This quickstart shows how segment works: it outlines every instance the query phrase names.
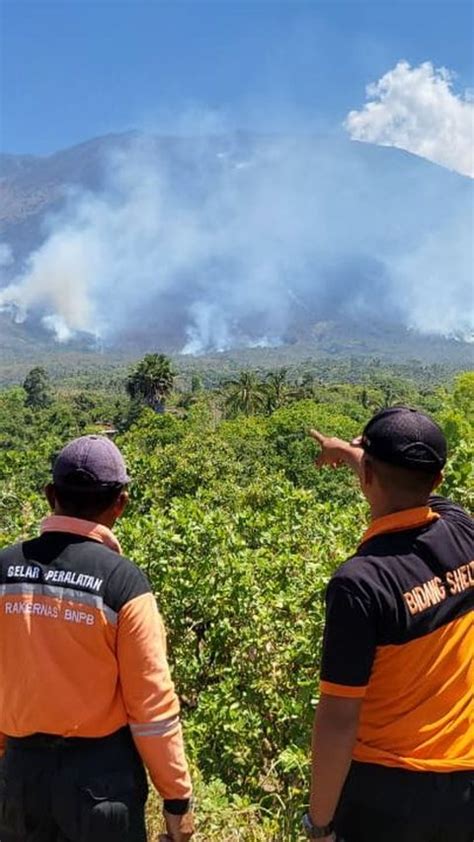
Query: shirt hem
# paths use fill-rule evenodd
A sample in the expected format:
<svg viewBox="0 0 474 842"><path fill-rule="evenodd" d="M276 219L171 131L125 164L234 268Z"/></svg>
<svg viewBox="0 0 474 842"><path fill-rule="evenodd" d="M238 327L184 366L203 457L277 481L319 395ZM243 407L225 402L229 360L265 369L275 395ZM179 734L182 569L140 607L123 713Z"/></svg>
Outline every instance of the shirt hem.
<svg viewBox="0 0 474 842"><path fill-rule="evenodd" d="M363 752L355 752L352 759L356 762L364 763L381 766L387 768L398 768L406 771L421 772L447 773L469 771L474 770L474 757L463 759L430 759L394 757L379 756L375 753L370 753L366 756Z"/></svg>

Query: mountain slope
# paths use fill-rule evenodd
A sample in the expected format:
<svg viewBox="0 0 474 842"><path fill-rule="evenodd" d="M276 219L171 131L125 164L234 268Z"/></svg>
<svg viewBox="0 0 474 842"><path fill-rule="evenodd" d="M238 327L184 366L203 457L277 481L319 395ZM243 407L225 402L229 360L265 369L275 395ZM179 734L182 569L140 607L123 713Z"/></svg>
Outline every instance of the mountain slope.
<svg viewBox="0 0 474 842"><path fill-rule="evenodd" d="M330 324L336 347L383 348L384 341L422 348L423 340L405 328L428 313L424 330L440 332L451 294L462 319L465 266L456 266L450 256L464 253L466 240L457 222L472 205L472 185L469 180L399 150L352 143L344 138L279 138L241 133L206 138L150 137L133 132L93 139L47 157L0 155L0 241L12 250L10 262L4 248L3 287L23 273L30 257L52 233L70 228L82 238L80 246L85 266L80 280L100 318L106 343L135 348L156 347L205 351L280 342L320 348L322 324ZM61 295L74 312L77 289L73 257L60 274L63 291L28 292L28 317L20 329L4 315L0 323L0 343L11 349L29 344L47 347L51 341L41 325L42 316L51 316ZM87 259L89 246L95 235L105 251L99 272ZM449 348L440 340L429 340L442 354ZM458 356L460 342L449 345ZM78 345L89 344L84 335Z"/></svg>

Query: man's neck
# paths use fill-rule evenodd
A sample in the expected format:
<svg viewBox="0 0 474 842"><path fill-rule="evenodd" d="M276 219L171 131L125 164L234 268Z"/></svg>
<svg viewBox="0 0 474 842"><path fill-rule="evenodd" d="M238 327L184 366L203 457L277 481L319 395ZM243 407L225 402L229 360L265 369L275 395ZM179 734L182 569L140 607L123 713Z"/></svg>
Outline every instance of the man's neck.
<svg viewBox="0 0 474 842"><path fill-rule="evenodd" d="M85 517L81 515L63 511L60 506L56 505L53 514L57 516L73 518L73 519L84 520L107 527L108 529L112 530L116 521L116 518L108 517L105 515L96 515L92 517Z"/></svg>
<svg viewBox="0 0 474 842"><path fill-rule="evenodd" d="M41 525L41 534L59 532L79 536L100 542L117 552L121 553L120 543L109 527L105 524L94 521L65 514L59 514L56 510L53 515L44 519Z"/></svg>
<svg viewBox="0 0 474 842"><path fill-rule="evenodd" d="M372 522L380 518L398 513L400 512L427 506L429 502L424 498L419 498L408 501L383 501L371 503L371 520Z"/></svg>

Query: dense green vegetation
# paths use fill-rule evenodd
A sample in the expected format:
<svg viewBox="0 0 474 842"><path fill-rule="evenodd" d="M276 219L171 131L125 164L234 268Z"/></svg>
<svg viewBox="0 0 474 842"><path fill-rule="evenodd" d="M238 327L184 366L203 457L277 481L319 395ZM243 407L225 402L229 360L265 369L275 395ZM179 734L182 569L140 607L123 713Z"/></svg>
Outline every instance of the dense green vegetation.
<svg viewBox="0 0 474 842"><path fill-rule="evenodd" d="M17 385L0 392L0 524L2 545L33 534L47 507L41 493L53 455L72 436L94 431L113 433L124 452L132 478L130 507L116 530L127 553L148 572L168 628L170 657L183 708L186 738L198 788L201 840L295 840L299 838L299 816L307 794L309 732L317 696L324 588L333 569L356 548L368 515L355 481L346 470L313 470L314 443L304 435L309 425L348 438L358 433L366 419L380 406L404 401L435 414L447 433L451 454L443 490L472 510L474 506L474 375L465 373L442 385L434 377L423 385L374 365L361 376L326 384L309 365L305 371L244 371L212 385L196 373L175 378L159 358L140 365L112 384L81 379L50 385L44 373L30 378L30 392ZM163 379L155 390L153 374Z"/></svg>

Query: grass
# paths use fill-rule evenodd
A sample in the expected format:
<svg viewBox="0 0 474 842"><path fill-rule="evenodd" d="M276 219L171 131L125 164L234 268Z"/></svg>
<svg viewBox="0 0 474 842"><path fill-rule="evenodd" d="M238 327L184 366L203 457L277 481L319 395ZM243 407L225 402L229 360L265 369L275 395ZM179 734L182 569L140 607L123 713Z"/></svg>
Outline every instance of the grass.
<svg viewBox="0 0 474 842"><path fill-rule="evenodd" d="M198 809L195 842L266 842L277 837L269 837L264 828L258 826L255 810L247 809L240 809L231 810L227 808L220 809L217 805L215 810L209 813L206 809L202 810ZM148 830L150 842L155 842L164 830L164 826L161 815L161 806L158 799L153 794L149 800L148 814Z"/></svg>
<svg viewBox="0 0 474 842"><path fill-rule="evenodd" d="M197 807L195 842L298 842L304 838L300 832L300 811L287 811L282 804L280 809L269 818L262 817L257 805L250 805L238 800L232 803L223 797L218 783L209 785L197 793ZM159 800L153 792L150 796L148 807L148 824L149 842L157 842L159 836L164 830Z"/></svg>

